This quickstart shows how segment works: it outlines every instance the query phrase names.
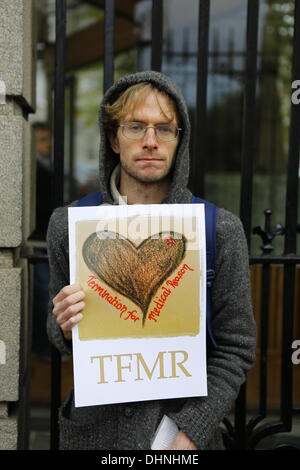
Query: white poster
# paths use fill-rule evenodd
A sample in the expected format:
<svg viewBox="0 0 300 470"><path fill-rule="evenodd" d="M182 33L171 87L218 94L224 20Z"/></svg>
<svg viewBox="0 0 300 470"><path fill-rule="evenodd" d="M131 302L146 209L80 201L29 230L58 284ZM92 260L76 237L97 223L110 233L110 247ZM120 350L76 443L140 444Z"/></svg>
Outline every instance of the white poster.
<svg viewBox="0 0 300 470"><path fill-rule="evenodd" d="M206 262L204 205L200 204L174 205L130 205L69 208L70 283L79 282L85 293L83 319L73 330L73 347L75 406L85 406L181 397L202 396L207 395L206 364Z"/></svg>

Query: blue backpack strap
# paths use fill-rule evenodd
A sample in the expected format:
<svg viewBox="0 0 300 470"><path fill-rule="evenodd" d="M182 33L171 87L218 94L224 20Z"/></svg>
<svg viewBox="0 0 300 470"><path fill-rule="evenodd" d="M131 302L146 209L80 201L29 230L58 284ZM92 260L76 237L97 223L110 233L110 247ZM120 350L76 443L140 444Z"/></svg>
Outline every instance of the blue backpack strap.
<svg viewBox="0 0 300 470"><path fill-rule="evenodd" d="M216 220L217 206L207 201L197 197L193 195L191 203L201 203L205 205L205 214L206 236L206 259L207 267L206 265L207 298L206 300L207 304L207 310L206 314L207 326L207 330L209 338L213 346L216 348L217 344L214 338L212 328L212 307L211 290L215 276L216 243Z"/></svg>
<svg viewBox="0 0 300 470"><path fill-rule="evenodd" d="M96 206L101 205L103 200L102 195L100 192L94 192L90 194L89 194L86 196L77 201L77 207L94 206Z"/></svg>

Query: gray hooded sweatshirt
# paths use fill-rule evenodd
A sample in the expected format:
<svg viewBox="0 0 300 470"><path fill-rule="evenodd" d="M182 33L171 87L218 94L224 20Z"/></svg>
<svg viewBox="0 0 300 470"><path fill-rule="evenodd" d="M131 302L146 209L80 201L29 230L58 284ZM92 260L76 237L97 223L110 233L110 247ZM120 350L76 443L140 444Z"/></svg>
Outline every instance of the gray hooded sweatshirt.
<svg viewBox="0 0 300 470"><path fill-rule="evenodd" d="M254 362L256 333L250 297L248 251L242 225L238 217L219 207L217 216L216 237L217 242L216 277L212 291L212 324L214 336L218 346L207 351L207 370L208 396L182 399L158 400L142 402L74 408L73 391L60 410L60 449L107 449L111 450L150 449L151 441L162 418L165 414L175 421L179 429L184 431L200 450L224 448L219 425L231 409L247 372ZM177 150L175 164L172 171L172 183L163 203L190 203L192 195L187 187L189 172L189 151L190 125L185 101L173 81L161 73L149 71L126 76L114 84L106 93L103 99L103 104L111 104L127 88L139 82L151 82L160 90L170 95L176 103L181 117L182 136ZM67 207L61 207L54 211L49 223L47 240L50 268L50 300L63 288L69 284L68 229ZM113 171L118 163L118 157L112 150L103 128L104 109L100 107L100 190L105 204L117 204L117 170ZM53 305L50 301L48 320L48 335L53 344L64 354L72 354L71 343L65 340L52 312Z"/></svg>

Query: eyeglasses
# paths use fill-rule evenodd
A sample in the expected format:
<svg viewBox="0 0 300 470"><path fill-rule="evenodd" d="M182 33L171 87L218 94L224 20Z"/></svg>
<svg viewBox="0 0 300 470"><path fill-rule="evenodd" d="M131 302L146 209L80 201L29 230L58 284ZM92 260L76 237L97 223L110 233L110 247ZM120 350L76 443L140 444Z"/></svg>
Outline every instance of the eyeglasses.
<svg viewBox="0 0 300 470"><path fill-rule="evenodd" d="M182 129L175 126L171 124L158 124L154 126L147 126L146 124L138 122L130 122L122 124L118 125L122 128L122 132L125 137L129 139L136 140L143 138L146 134L148 128L153 128L155 132L156 137L163 141L171 141L176 139L179 133Z"/></svg>

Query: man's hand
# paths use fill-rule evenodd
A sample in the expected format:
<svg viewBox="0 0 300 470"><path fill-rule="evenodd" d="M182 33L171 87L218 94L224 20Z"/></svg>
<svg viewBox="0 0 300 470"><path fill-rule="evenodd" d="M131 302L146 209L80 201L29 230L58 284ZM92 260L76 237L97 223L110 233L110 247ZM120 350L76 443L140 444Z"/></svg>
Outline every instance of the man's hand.
<svg viewBox="0 0 300 470"><path fill-rule="evenodd" d="M171 443L170 446L165 450L197 450L197 448L193 442L188 437L183 431L179 431L175 438Z"/></svg>
<svg viewBox="0 0 300 470"><path fill-rule="evenodd" d="M56 316L56 320L58 324L59 324L66 339L69 340L72 338L72 327L77 324L82 320L83 316L81 312L85 306L84 302L82 300L84 299L85 295L80 284L74 284L63 287L53 300L54 309L53 307L52 313Z"/></svg>

